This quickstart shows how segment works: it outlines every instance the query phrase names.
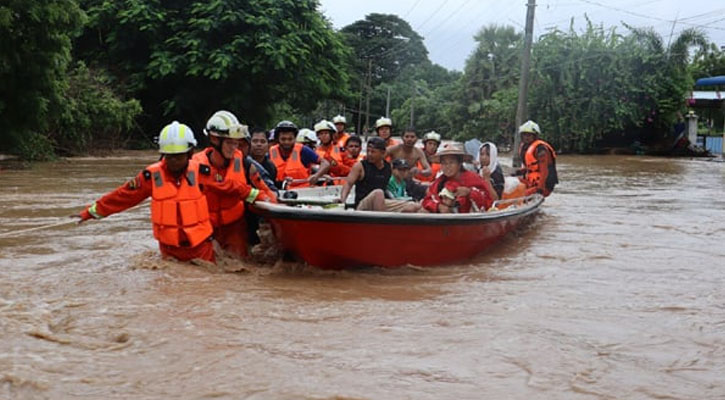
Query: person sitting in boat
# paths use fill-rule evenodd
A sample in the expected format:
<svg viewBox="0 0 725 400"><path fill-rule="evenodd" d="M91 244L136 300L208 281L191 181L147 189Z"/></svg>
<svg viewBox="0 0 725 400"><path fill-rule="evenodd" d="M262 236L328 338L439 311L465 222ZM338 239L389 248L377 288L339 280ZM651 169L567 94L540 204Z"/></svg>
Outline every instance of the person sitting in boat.
<svg viewBox="0 0 725 400"><path fill-rule="evenodd" d="M333 140L343 153L348 139L351 135L345 131L346 125L347 124L346 119L343 115L338 115L334 117L332 121L335 127L335 131L333 134Z"/></svg>
<svg viewBox="0 0 725 400"><path fill-rule="evenodd" d="M392 138L392 121L390 118L382 117L376 121L375 125L375 129L378 136L384 141L386 148L396 145L401 143L397 140Z"/></svg>
<svg viewBox="0 0 725 400"><path fill-rule="evenodd" d="M392 202L386 201L386 209L389 211L398 211L397 208L402 212L417 212L420 208L420 204L414 201L412 196L407 191L408 183L411 177L411 168L406 159L401 158L393 160L392 165L392 173L387 187L386 196L391 199L400 201L396 205L395 210L392 206Z"/></svg>
<svg viewBox="0 0 725 400"><path fill-rule="evenodd" d="M350 136L345 143L345 150L341 156L342 162L339 168L342 176L348 176L353 166L358 162L362 161L365 157L361 154L362 146L362 141L360 137L356 136Z"/></svg>
<svg viewBox="0 0 725 400"><path fill-rule="evenodd" d="M270 158L277 169L277 175L275 183L279 188L286 184L287 188L293 188L308 187L315 184L329 169L330 166L327 160L322 159L311 149L305 146L300 143L296 143L296 138L298 131L297 125L289 121L281 121L275 129L275 136L279 143L270 148ZM320 168L313 174L310 173L310 169L313 164L319 164Z"/></svg>
<svg viewBox="0 0 725 400"><path fill-rule="evenodd" d="M479 175L483 178L491 181L492 185L496 194L495 201L501 198L504 188L504 178L501 166L499 165L497 157L497 146L491 142L484 142L479 148L479 150L474 158L473 164L478 168Z"/></svg>
<svg viewBox="0 0 725 400"><path fill-rule="evenodd" d="M553 191L556 184L558 184L558 177L556 169L556 153L552 147L547 143L539 138L541 134L539 125L533 121L529 120L518 128L521 136L521 144L518 150L524 165L515 175L522 175L521 180L528 186L526 194L540 193L546 197Z"/></svg>
<svg viewBox="0 0 725 400"><path fill-rule="evenodd" d="M371 137L367 143L367 153L366 158L352 167L350 174L346 177L341 191L340 202L345 203L353 186L355 187L355 209L362 211L404 211L400 200L386 199L385 194L392 172L391 164L384 159L386 149L384 140L378 137Z"/></svg>
<svg viewBox="0 0 725 400"><path fill-rule="evenodd" d="M414 128L407 128L403 134L403 143L388 147L386 153L386 159L405 159L409 165L414 167L411 168L412 176L419 174L426 177L431 175L431 168L425 155L422 149L415 146L417 139L417 134ZM421 164L421 170L416 166Z"/></svg>
<svg viewBox="0 0 725 400"><path fill-rule="evenodd" d="M432 158L436 153L441 142L441 135L434 131L432 131L425 134L422 139L423 145L423 152L431 168L431 174L427 176L421 174L420 172L414 176L415 180L425 183L430 183L437 177L440 171L440 164L432 162ZM423 170L423 165L419 163L418 168L419 171Z"/></svg>
<svg viewBox="0 0 725 400"><path fill-rule="evenodd" d="M495 192L490 181L482 178L478 174L462 169L464 161L469 161L473 158L465 152L461 143L445 143L433 159L433 160L440 163L442 174L429 187L422 204L423 209L428 212L437 213L449 213L453 211L446 203L441 202L440 192L445 188L455 194L459 212L482 211L488 210L493 202Z"/></svg>
<svg viewBox="0 0 725 400"><path fill-rule="evenodd" d="M315 132L319 141L319 145L315 151L320 159L324 159L330 164L329 171L330 176L335 177L343 177L347 175L345 169L341 168L342 160L342 155L337 143L333 141L333 133L336 128L330 121L323 120L314 125Z"/></svg>
<svg viewBox="0 0 725 400"><path fill-rule="evenodd" d="M221 178L213 173L210 167L192 159L193 149L197 143L192 130L186 125L175 121L161 129L158 142L162 160L146 168L125 184L111 192L106 194L75 216L82 222L91 219L100 219L131 208L151 196L151 219L154 237L158 240L161 256L174 258L180 261L187 261L198 259L214 262L215 256L211 240L213 231L207 201L208 193L212 192L224 196L230 196L248 203L268 200L264 193L237 180Z"/></svg>

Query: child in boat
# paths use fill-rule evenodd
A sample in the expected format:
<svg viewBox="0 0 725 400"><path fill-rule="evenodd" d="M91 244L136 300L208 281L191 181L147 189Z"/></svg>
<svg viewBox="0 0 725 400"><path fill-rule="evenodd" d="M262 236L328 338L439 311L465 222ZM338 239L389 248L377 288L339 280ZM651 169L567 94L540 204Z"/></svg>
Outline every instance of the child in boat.
<svg viewBox="0 0 725 400"><path fill-rule="evenodd" d="M387 186L386 195L389 199L385 200L387 211L399 212L416 212L421 208L420 204L414 201L407 191L407 182L410 178L411 173L411 169L410 165L406 159L400 158L392 161L392 173Z"/></svg>

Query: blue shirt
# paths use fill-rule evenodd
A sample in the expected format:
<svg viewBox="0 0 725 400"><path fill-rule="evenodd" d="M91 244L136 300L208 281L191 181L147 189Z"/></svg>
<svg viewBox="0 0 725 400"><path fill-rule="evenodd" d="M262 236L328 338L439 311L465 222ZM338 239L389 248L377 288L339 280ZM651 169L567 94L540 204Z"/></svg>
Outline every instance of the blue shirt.
<svg viewBox="0 0 725 400"><path fill-rule="evenodd" d="M312 164L320 164L320 159L316 152L307 146L303 146L300 153L301 162L305 167L309 167Z"/></svg>

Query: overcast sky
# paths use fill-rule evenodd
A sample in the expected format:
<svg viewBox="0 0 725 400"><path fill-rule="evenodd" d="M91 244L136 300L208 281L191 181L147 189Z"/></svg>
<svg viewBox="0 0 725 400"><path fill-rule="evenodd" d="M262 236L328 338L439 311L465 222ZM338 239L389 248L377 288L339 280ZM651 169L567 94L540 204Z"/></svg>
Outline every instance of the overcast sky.
<svg viewBox="0 0 725 400"><path fill-rule="evenodd" d="M527 0L321 0L321 10L332 22L335 28L339 29L372 13L396 14L406 20L424 38L430 60L449 69L462 70L466 59L476 46L473 37L482 26L489 24L512 25L524 30ZM535 37L554 27L567 30L571 17L575 18L575 27L580 31L585 25L585 13L594 23L606 26L621 26L622 21L630 25L640 27L652 27L667 40L673 32L675 36L682 30L691 27L700 27L717 45L725 45L725 0L537 0L535 15Z"/></svg>

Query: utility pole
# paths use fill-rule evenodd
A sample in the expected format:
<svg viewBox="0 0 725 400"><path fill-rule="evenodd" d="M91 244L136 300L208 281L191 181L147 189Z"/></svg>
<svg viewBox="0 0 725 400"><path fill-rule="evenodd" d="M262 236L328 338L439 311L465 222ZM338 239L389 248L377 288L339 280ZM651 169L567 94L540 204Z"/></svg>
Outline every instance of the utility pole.
<svg viewBox="0 0 725 400"><path fill-rule="evenodd" d="M386 118L389 118L390 116L390 100L391 88L389 85L387 89L386 109Z"/></svg>
<svg viewBox="0 0 725 400"><path fill-rule="evenodd" d="M529 0L527 6L524 46L522 54L521 71L520 75L518 101L515 123L514 144L513 167L516 168L520 167L522 161L519 153L520 141L520 136L518 133L518 127L522 125L527 116L527 103L530 63L531 50L533 38L533 28L534 20L535 0Z"/></svg>
<svg viewBox="0 0 725 400"><path fill-rule="evenodd" d="M360 83L361 83L360 88L360 93L358 109L357 120L357 127L356 132L358 136L362 135L361 127L362 123L362 105L363 97L365 86L365 80L361 78Z"/></svg>
<svg viewBox="0 0 725 400"><path fill-rule="evenodd" d="M414 106L415 100L417 93L417 84L414 83L413 91L413 95L411 99L410 121L410 127L414 129Z"/></svg>
<svg viewBox="0 0 725 400"><path fill-rule="evenodd" d="M371 81L371 77L372 59L369 59L368 62L367 86L366 107L365 135L366 139L369 131L369 109L370 101Z"/></svg>

